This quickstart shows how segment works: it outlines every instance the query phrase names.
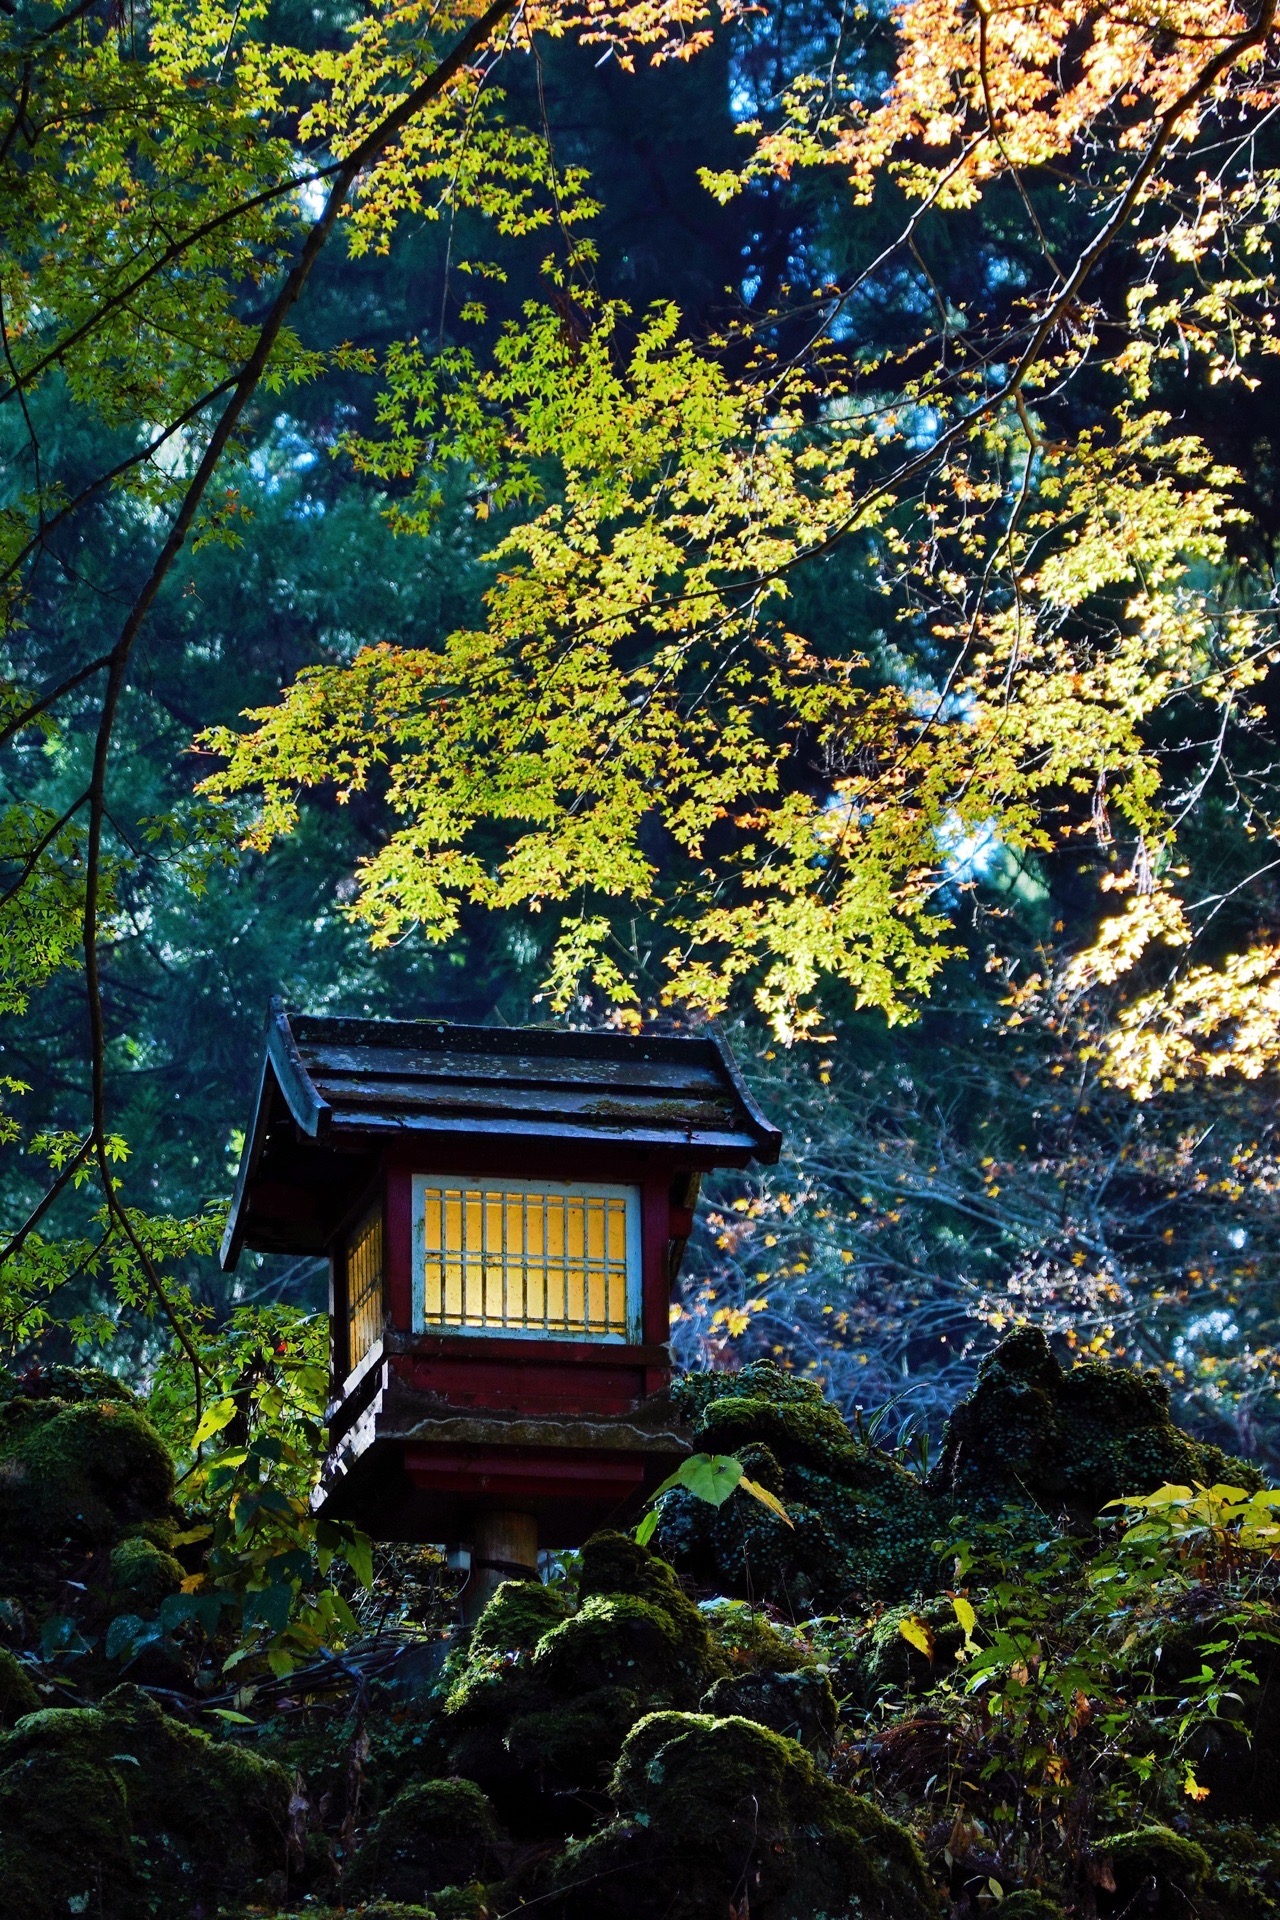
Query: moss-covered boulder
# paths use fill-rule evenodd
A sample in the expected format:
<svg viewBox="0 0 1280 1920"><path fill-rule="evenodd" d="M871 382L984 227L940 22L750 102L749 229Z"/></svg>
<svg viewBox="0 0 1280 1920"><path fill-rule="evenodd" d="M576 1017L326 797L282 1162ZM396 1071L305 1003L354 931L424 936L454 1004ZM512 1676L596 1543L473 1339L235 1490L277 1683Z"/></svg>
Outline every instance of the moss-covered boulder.
<svg viewBox="0 0 1280 1920"><path fill-rule="evenodd" d="M447 1698L439 1732L450 1770L479 1783L523 1832L563 1820L572 1795L604 1789L624 1738L637 1719L658 1707L693 1708L725 1667L702 1612L683 1592L670 1568L625 1535L602 1533L587 1543L581 1558L578 1608L573 1611L559 1594L531 1583L503 1583L476 1625L464 1665Z"/></svg>
<svg viewBox="0 0 1280 1920"><path fill-rule="evenodd" d="M1021 1329L1007 1337L981 1365L974 1391L950 1416L939 1465L924 1485L881 1451L858 1441L815 1384L789 1375L769 1361L755 1361L737 1373L689 1375L672 1390L690 1421L697 1450L737 1455L750 1476L784 1501L791 1526L740 1490L717 1509L680 1490L665 1500L654 1544L680 1572L722 1594L763 1596L792 1612L840 1608L881 1600L902 1603L938 1590L942 1570L936 1547L955 1520L990 1517L1012 1504L1038 1513L1047 1525L1062 1511L1084 1525L1111 1499L1171 1482L1222 1481L1253 1488L1262 1484L1256 1469L1181 1431L1170 1417L1168 1386L1153 1372L1089 1361L1064 1369L1039 1329Z"/></svg>
<svg viewBox="0 0 1280 1920"><path fill-rule="evenodd" d="M858 1442L815 1384L793 1378L769 1361L756 1361L736 1374L694 1374L677 1383L674 1394L693 1423L693 1444L701 1451L736 1454L751 1477L784 1501L791 1526L746 1493L737 1492L718 1510L681 1491L666 1500L655 1541L661 1553L682 1571L724 1593L764 1595L796 1610L835 1606L852 1598L902 1597L937 1585L933 1545L940 1527L936 1507L917 1480L879 1452Z"/></svg>
<svg viewBox="0 0 1280 1920"><path fill-rule="evenodd" d="M351 1899L427 1900L444 1889L495 1879L503 1869L503 1840L492 1805L483 1792L470 1781L455 1778L415 1784L402 1790L382 1812L344 1877L343 1892Z"/></svg>
<svg viewBox="0 0 1280 1920"><path fill-rule="evenodd" d="M136 1408L139 1404L137 1396L127 1384L103 1369L91 1366L45 1365L36 1364L17 1374L9 1374L0 1379L0 1406L16 1401L27 1403L54 1400L67 1404L110 1401Z"/></svg>
<svg viewBox="0 0 1280 1920"><path fill-rule="evenodd" d="M762 1670L726 1676L714 1683L701 1700L701 1711L720 1717L744 1717L790 1738L815 1753L828 1753L834 1740L838 1706L827 1675L811 1669L784 1673Z"/></svg>
<svg viewBox="0 0 1280 1920"><path fill-rule="evenodd" d="M870 1804L824 1778L802 1747L746 1719L665 1712L643 1718L627 1738L613 1781L615 1816L601 1831L568 1847L551 1869L543 1905L559 1920L703 1920L735 1911L750 1912L754 1920L924 1920L939 1910L919 1852L908 1833Z"/></svg>
<svg viewBox="0 0 1280 1920"><path fill-rule="evenodd" d="M376 1899L360 1903L359 1908L307 1905L268 1913L260 1906L234 1913L224 1910L218 1920L298 1920L299 1914L305 1914L305 1920L351 1920L358 1914L358 1920L499 1920L500 1909L491 1899L483 1885L475 1883L464 1886L443 1889L425 1903Z"/></svg>
<svg viewBox="0 0 1280 1920"><path fill-rule="evenodd" d="M998 1909L1000 1920L1066 1920L1065 1910L1059 1901L1037 1889L1020 1889L1007 1894Z"/></svg>
<svg viewBox="0 0 1280 1920"><path fill-rule="evenodd" d="M808 1643L800 1634L749 1601L723 1596L701 1602L700 1608L713 1640L730 1672L774 1671L788 1673L812 1662L814 1657Z"/></svg>
<svg viewBox="0 0 1280 1920"><path fill-rule="evenodd" d="M149 1615L154 1614L166 1598L180 1590L185 1571L180 1562L143 1533L125 1538L111 1551L109 1565L111 1604L115 1611Z"/></svg>
<svg viewBox="0 0 1280 1920"><path fill-rule="evenodd" d="M911 1697L928 1692L954 1668L956 1657L963 1645L964 1634L950 1600L938 1599L886 1608L868 1620L854 1638L851 1654L841 1674L860 1705L871 1708L888 1695ZM902 1630L919 1622L932 1649L927 1652Z"/></svg>
<svg viewBox="0 0 1280 1920"><path fill-rule="evenodd" d="M109 1589L116 1577L105 1557L128 1536L145 1535L160 1548L174 1493L174 1469L167 1448L125 1388L93 1370L55 1369L8 1384L0 1397L0 1590L15 1596L37 1615L55 1602L65 1611L63 1583L72 1571L86 1593ZM155 1587L160 1574L160 1565L151 1555L146 1584Z"/></svg>
<svg viewBox="0 0 1280 1920"><path fill-rule="evenodd" d="M106 1920L143 1920L144 1916L176 1917L262 1887L279 1897L284 1884L291 1779L283 1768L176 1721L136 1687L123 1686L110 1693L97 1709L57 1708L30 1714L0 1740L0 1874L6 1920L61 1920L68 1912L91 1911Z"/></svg>
<svg viewBox="0 0 1280 1920"><path fill-rule="evenodd" d="M1111 1912L1148 1920L1183 1920L1196 1912L1196 1898L1209 1876L1211 1864L1207 1852L1198 1843L1165 1827L1153 1825L1112 1836L1105 1845L1114 1885Z"/></svg>
<svg viewBox="0 0 1280 1920"><path fill-rule="evenodd" d="M38 1710L41 1704L40 1697L27 1666L17 1656L5 1649L0 1649L0 1728L10 1727L19 1719Z"/></svg>
<svg viewBox="0 0 1280 1920"><path fill-rule="evenodd" d="M973 1392L955 1410L947 1424L940 1461L930 1480L931 1490L963 1512L1012 1501L1090 1519L1112 1498L1154 1490L1158 1485L1227 1482L1252 1489L1263 1484L1256 1469L1183 1432L1171 1419L1168 1386L1156 1372L1087 1361L1066 1370L1057 1360L1041 1330L1025 1327L1008 1336L981 1364Z"/></svg>
<svg viewBox="0 0 1280 1920"><path fill-rule="evenodd" d="M473 1664L489 1658L504 1663L533 1652L543 1636L570 1616L573 1608L562 1592L533 1580L504 1582L500 1585L472 1630L468 1651Z"/></svg>
<svg viewBox="0 0 1280 1920"><path fill-rule="evenodd" d="M0 1629L13 1647L31 1646L50 1615L71 1615L87 1642L101 1646L103 1632L115 1615L152 1618L165 1598L179 1589L185 1571L169 1551L174 1534L174 1469L168 1449L127 1388L99 1370L58 1367L33 1371L0 1384L0 1594L5 1594ZM148 1676L170 1685L182 1680L182 1670L152 1654Z"/></svg>

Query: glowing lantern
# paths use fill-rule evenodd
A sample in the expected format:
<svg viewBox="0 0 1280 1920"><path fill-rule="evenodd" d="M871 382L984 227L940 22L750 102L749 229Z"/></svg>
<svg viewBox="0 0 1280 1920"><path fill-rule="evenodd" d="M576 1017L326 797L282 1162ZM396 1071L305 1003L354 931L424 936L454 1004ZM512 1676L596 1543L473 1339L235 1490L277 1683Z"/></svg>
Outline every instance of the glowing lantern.
<svg viewBox="0 0 1280 1920"><path fill-rule="evenodd" d="M223 1267L233 1268L242 1249L329 1256L334 1386L321 1503L380 1537L489 1544L490 1563L528 1565L539 1527L545 1543L570 1547L603 1522L619 1518L667 1472L683 1444L666 1411L670 1289L689 1233L701 1174L713 1166L776 1160L780 1143L718 1039L373 1021L292 1014L272 1002L259 1096L223 1246Z"/></svg>

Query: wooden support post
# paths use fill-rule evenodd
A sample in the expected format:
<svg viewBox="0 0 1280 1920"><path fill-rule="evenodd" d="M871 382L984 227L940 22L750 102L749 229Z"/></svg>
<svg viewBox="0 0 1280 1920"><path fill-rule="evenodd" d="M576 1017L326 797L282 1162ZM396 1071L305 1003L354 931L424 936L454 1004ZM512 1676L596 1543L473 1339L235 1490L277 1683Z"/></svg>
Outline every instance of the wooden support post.
<svg viewBox="0 0 1280 1920"><path fill-rule="evenodd" d="M536 1578L538 1543L536 1518L532 1515L507 1511L477 1513L471 1525L471 1571L462 1595L463 1621L469 1625L474 1623L497 1588L504 1580L530 1576Z"/></svg>

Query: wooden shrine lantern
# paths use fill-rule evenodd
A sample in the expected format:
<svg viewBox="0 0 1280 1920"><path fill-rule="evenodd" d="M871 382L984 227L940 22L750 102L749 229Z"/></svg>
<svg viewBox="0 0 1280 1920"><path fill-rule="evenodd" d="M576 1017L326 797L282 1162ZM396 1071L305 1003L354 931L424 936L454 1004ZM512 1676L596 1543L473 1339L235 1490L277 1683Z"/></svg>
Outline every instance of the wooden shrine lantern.
<svg viewBox="0 0 1280 1920"><path fill-rule="evenodd" d="M781 1137L755 1103L719 1040L305 1016L271 1003L259 1096L221 1253L231 1270L243 1250L329 1256L333 1381L328 1454L317 1500L325 1512L354 1520L374 1537L469 1545L491 1569L531 1563L537 1543L568 1547L626 1512L669 1472L683 1445L667 1407L669 1294L691 1226L700 1177L708 1168L777 1160Z"/></svg>

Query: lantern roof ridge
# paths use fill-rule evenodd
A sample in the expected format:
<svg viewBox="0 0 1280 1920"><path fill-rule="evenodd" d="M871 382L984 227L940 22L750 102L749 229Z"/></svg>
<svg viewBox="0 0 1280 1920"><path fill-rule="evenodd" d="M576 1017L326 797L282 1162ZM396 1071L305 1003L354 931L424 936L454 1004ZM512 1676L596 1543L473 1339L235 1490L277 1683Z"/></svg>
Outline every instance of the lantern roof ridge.
<svg viewBox="0 0 1280 1920"><path fill-rule="evenodd" d="M687 1035L456 1024L440 1018L404 1020L305 1013L274 997L270 1004L254 1119L248 1135L222 1250L223 1266L232 1267L244 1243L266 1250L306 1250L289 1235L286 1186L332 1179L335 1156L377 1152L394 1141L425 1152L492 1149L506 1157L540 1141L552 1148L648 1151L678 1157L692 1169L777 1160L782 1137L757 1104L724 1041L713 1031Z"/></svg>

